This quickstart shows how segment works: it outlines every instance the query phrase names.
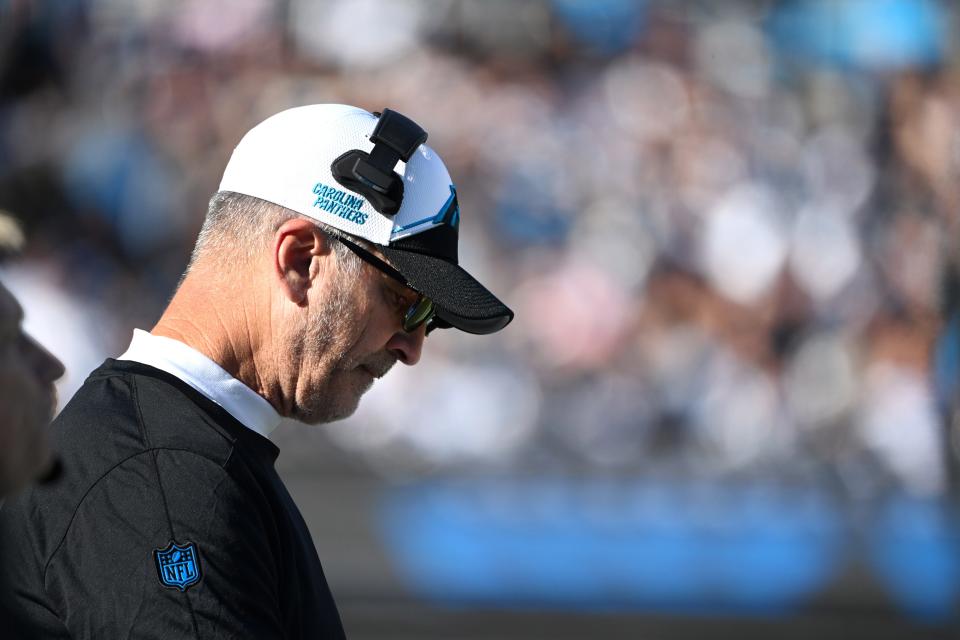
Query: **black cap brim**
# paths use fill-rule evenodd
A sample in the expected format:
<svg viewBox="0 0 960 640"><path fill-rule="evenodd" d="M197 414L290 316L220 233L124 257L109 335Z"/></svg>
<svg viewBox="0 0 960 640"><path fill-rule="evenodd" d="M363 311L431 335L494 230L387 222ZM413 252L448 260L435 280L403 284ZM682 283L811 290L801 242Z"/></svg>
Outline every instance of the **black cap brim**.
<svg viewBox="0 0 960 640"><path fill-rule="evenodd" d="M379 248L394 267L404 275L412 286L433 301L437 315L440 319L456 328L469 333L482 335L494 333L506 327L514 317L514 312L461 267L438 257L406 250L380 246Z"/></svg>

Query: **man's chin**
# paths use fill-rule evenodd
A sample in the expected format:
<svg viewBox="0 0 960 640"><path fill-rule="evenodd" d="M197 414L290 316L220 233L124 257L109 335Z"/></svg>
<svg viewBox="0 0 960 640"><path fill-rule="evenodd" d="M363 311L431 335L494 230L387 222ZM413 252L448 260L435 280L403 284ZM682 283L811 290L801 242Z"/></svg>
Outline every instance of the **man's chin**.
<svg viewBox="0 0 960 640"><path fill-rule="evenodd" d="M313 426L331 423L343 420L351 416L356 410L359 403L355 403L352 407L337 408L337 410L332 410L328 407L322 412L311 412L306 415L300 415L294 416L294 419L302 423Z"/></svg>
<svg viewBox="0 0 960 640"><path fill-rule="evenodd" d="M330 423L346 419L355 413L359 405L360 397L362 393L351 398L340 398L337 402L327 403L322 406L314 407L304 411L300 411L293 416L294 419L309 425L316 425Z"/></svg>
<svg viewBox="0 0 960 640"><path fill-rule="evenodd" d="M334 378L334 383L330 385L322 392L316 394L317 401L311 405L305 405L295 408L292 418L308 425L316 425L339 421L348 418L356 412L361 398L374 385L375 377L366 367L356 367L347 370Z"/></svg>

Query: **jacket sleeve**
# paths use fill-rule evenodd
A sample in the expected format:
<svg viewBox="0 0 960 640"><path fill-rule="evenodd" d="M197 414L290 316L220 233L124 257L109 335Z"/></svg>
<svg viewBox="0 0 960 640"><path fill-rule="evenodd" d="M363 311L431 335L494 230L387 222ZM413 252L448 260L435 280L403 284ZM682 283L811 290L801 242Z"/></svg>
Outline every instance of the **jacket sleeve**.
<svg viewBox="0 0 960 640"><path fill-rule="evenodd" d="M154 448L127 459L101 478L82 500L63 539L44 569L44 587L74 638L247 638L270 639L283 637L278 591L280 576L275 554L277 536L266 500L257 493L257 485L228 472L216 462L190 451Z"/></svg>

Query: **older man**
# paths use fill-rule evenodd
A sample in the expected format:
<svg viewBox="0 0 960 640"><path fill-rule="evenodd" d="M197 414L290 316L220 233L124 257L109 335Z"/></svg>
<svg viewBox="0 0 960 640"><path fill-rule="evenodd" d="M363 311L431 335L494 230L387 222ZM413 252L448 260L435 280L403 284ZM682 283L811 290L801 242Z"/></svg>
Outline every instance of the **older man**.
<svg viewBox="0 0 960 640"><path fill-rule="evenodd" d="M9 562L18 605L44 638L339 638L344 633L308 530L275 471L276 448L267 438L283 416L314 424L350 416L363 393L396 362L417 364L427 331L452 327L479 334L496 332L512 320L512 312L457 264L459 206L449 174L418 125L392 110L379 115L343 105L312 105L277 113L247 133L235 150L210 208L189 267L171 303L151 333L136 331L128 352L95 370L55 423L54 436L66 470L57 484L31 490L6 511L7 524L16 543Z"/></svg>

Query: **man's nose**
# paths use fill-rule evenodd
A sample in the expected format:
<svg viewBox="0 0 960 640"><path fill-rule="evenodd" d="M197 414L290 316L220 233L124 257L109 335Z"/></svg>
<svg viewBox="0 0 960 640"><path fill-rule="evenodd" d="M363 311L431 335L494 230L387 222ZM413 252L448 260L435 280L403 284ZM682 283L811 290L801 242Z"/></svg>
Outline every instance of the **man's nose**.
<svg viewBox="0 0 960 640"><path fill-rule="evenodd" d="M401 330L395 333L387 343L386 349L396 357L401 362L406 365L412 366L419 362L426 333L426 322L411 333Z"/></svg>
<svg viewBox="0 0 960 640"><path fill-rule="evenodd" d="M28 356L31 365L38 376L45 384L53 383L64 375L65 369L62 362L30 336L26 335L26 339L28 343Z"/></svg>

